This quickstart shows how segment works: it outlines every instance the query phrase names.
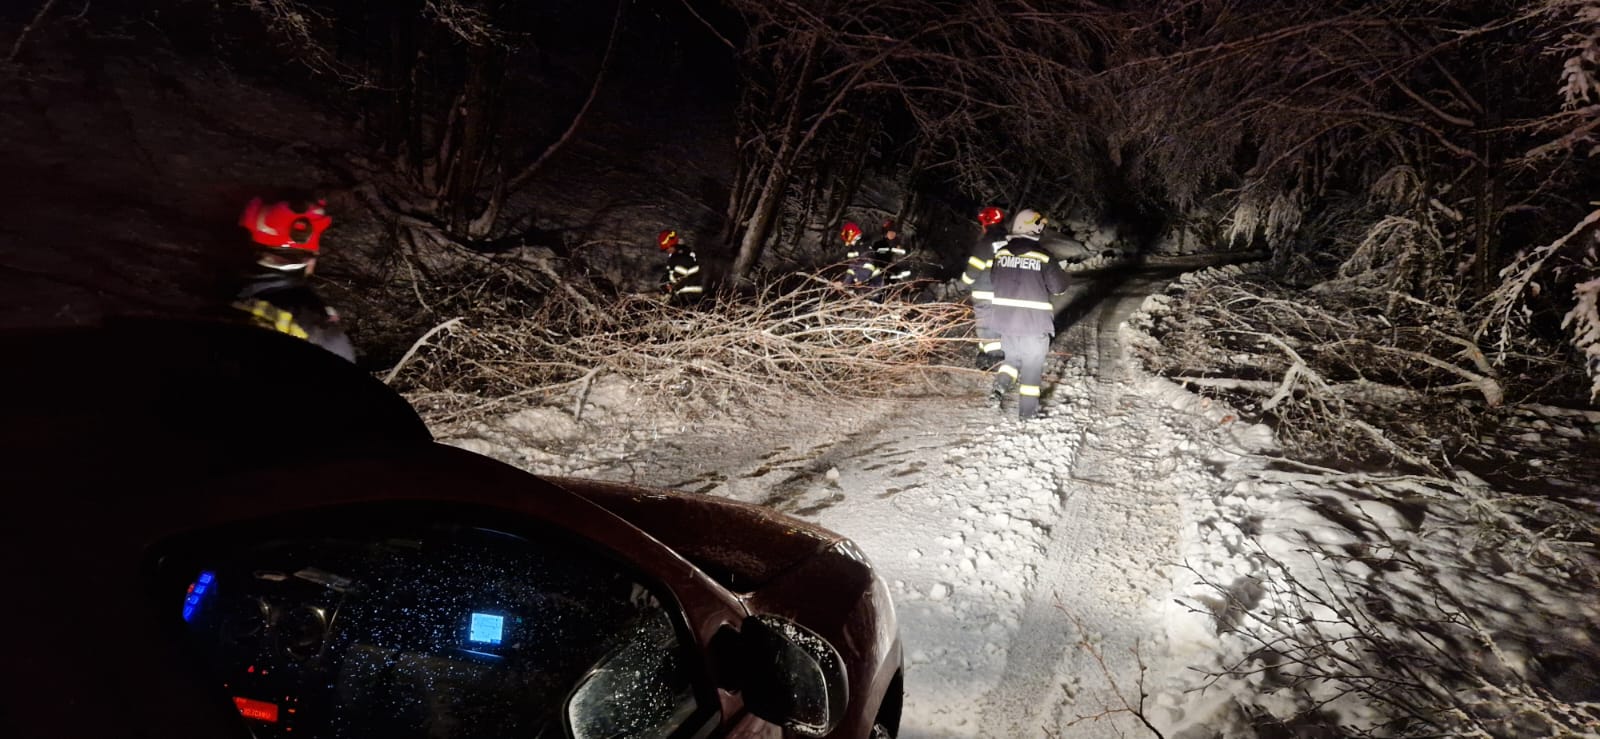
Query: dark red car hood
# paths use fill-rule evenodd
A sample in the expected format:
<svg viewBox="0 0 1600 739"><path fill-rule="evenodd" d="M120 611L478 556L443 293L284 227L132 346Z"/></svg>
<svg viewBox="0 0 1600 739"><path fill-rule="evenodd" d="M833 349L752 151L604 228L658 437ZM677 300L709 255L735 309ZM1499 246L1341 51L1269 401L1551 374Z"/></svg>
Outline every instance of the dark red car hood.
<svg viewBox="0 0 1600 739"><path fill-rule="evenodd" d="M671 548L733 592L746 594L759 590L784 573L844 540L840 535L763 507L711 496L647 489L624 484L569 478L545 478L609 510Z"/></svg>

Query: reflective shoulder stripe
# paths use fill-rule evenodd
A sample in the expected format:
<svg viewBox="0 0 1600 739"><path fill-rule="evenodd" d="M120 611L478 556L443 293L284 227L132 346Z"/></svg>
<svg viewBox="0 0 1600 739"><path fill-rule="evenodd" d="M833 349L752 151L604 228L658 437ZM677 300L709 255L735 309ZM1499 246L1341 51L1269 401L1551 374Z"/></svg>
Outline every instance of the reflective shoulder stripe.
<svg viewBox="0 0 1600 739"><path fill-rule="evenodd" d="M997 306L1002 306L1051 311L1055 310L1051 303L1047 301L1034 301L995 297L992 303Z"/></svg>
<svg viewBox="0 0 1600 739"><path fill-rule="evenodd" d="M971 295L972 299L992 301L994 296L992 291L972 291Z"/></svg>
<svg viewBox="0 0 1600 739"><path fill-rule="evenodd" d="M968 263L973 269L983 270L988 268L988 264L986 261L974 256L968 258Z"/></svg>
<svg viewBox="0 0 1600 739"><path fill-rule="evenodd" d="M264 300L254 299L235 302L234 307L249 313L254 319L254 323L259 326L280 332L301 339L309 339L309 334L294 319L292 314Z"/></svg>
<svg viewBox="0 0 1600 739"><path fill-rule="evenodd" d="M1036 251L1028 251L1016 255L1017 257L1032 259L1040 261L1049 261L1050 257L1047 253Z"/></svg>

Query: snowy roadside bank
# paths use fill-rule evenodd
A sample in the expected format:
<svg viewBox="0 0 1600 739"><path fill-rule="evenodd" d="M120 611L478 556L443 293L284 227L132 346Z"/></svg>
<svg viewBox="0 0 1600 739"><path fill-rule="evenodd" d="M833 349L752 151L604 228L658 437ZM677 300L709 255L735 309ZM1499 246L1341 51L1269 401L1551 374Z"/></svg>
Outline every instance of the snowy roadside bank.
<svg viewBox="0 0 1600 739"><path fill-rule="evenodd" d="M1559 504L1526 491L1498 489L1462 469L1451 479L1326 469L1276 457L1266 436L1217 446L1228 459L1211 490L1193 489L1184 497L1183 568L1174 579L1175 599L1165 604L1169 661L1155 714L1168 737L1249 736L1262 729L1365 735L1405 735L1409 732L1503 736L1593 735L1600 726L1600 685L1593 665L1600 664L1600 603L1592 597L1600 562L1593 547L1598 517L1594 499L1568 498ZM1536 454L1549 439L1595 441L1597 413L1527 405L1513 410L1522 442ZM1172 300L1156 295L1124 329L1125 344L1154 341L1146 331L1151 317L1173 309ZM1190 285L1239 273L1236 267L1185 275ZM1237 414L1211 403L1206 412L1225 424ZM1574 485L1541 479L1538 489L1572 489ZM1209 404L1174 386L1190 406Z"/></svg>

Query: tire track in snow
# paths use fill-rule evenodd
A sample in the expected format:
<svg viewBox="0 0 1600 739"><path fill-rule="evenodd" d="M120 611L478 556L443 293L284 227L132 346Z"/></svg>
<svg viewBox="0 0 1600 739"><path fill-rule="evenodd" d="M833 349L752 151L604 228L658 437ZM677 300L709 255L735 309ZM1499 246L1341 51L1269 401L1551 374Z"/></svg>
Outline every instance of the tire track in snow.
<svg viewBox="0 0 1600 739"><path fill-rule="evenodd" d="M1179 513L1175 499L1134 472L1141 446L1163 447L1150 437L1158 409L1141 407L1145 399L1129 390L1116 329L1154 287L1150 279L1138 279L1119 285L1058 337L1057 345L1075 358L1072 368L1081 374L1077 398L1062 398L1051 412L1077 414L1082 423L1069 474L1060 480L1061 517L1051 531L1033 585L1007 650L1003 677L984 699L983 736L1120 736L1139 729L1126 715L1108 720L1074 721L1120 707L1120 699L1110 691L1106 672L1116 677L1125 691L1136 685L1138 664L1131 651L1143 632L1147 598L1165 586L1164 564L1175 558ZM1162 513L1171 525L1135 523L1132 508ZM1081 640L1097 645L1106 667L1078 646Z"/></svg>

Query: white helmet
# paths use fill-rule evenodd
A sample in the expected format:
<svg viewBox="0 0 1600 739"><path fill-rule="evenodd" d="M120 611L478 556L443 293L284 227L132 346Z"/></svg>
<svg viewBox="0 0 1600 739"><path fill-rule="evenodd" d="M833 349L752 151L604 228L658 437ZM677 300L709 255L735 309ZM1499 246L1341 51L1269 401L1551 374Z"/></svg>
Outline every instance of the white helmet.
<svg viewBox="0 0 1600 739"><path fill-rule="evenodd" d="M1042 233L1048 218L1033 209L1023 209L1016 214L1011 224L1010 233L1018 235L1034 236Z"/></svg>

